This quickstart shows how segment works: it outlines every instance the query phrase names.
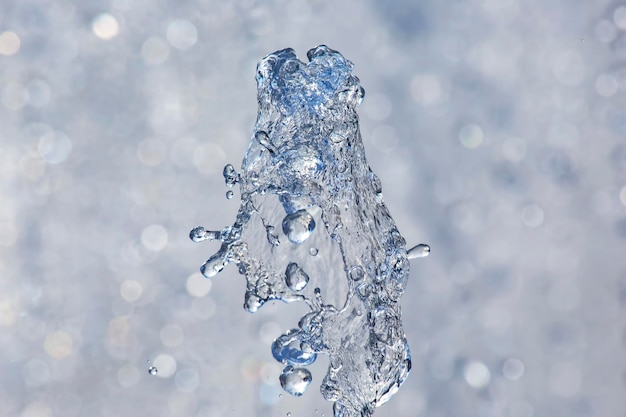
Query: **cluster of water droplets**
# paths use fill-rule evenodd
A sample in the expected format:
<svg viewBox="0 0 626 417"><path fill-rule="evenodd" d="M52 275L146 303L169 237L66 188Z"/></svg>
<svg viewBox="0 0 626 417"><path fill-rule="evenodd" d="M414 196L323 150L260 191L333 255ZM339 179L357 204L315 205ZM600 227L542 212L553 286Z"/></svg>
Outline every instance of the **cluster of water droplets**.
<svg viewBox="0 0 626 417"><path fill-rule="evenodd" d="M294 327L276 338L271 347L273 357L286 366L278 380L285 391L296 396L302 395L313 379L308 367L321 353L329 356L329 368L319 387L324 397L333 403L336 417L370 416L375 408L389 400L406 378L411 368L410 353L402 326L399 299L404 290L409 272L409 259L427 256L431 248L421 243L408 251L383 201L381 182L368 166L359 130L356 108L363 98L365 92L352 72L352 63L326 46L318 46L307 53L309 63L300 62L292 49L278 51L262 59L257 66L257 78L259 111L255 130L239 173L228 163L223 172L227 188L240 187L241 204L234 224L216 232L198 226L189 233L193 241L217 240L221 248L202 265L201 272L209 279L232 262L246 279L244 309L253 313L270 300L303 301L311 308ZM229 189L227 199L233 195Z"/></svg>

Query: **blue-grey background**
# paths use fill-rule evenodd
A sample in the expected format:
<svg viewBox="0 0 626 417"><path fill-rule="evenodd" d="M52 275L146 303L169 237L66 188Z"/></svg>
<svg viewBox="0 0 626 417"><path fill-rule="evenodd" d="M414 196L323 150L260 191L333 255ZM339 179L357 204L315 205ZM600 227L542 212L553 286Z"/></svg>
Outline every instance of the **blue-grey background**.
<svg viewBox="0 0 626 417"><path fill-rule="evenodd" d="M481 417L626 416L626 3L610 1L522 0L418 1L261 1L1 0L0 11L0 415L25 417L130 416L331 416L331 407L317 391L326 363L322 357L312 369L314 381L303 398L280 396L279 369L268 348L274 337L295 325L303 306L270 304L253 316L242 310L244 281L231 266L210 282L198 276L198 266L217 249L216 243L192 244L187 231L198 224L217 229L233 222L239 196L226 201L221 169L228 161L239 167L256 119L255 63L269 52L291 46L303 57L308 49L323 42L351 59L367 93L360 110L362 133L371 167L382 179L385 200L408 244L431 243L432 256L412 262L412 275L402 301L405 327L413 353L413 371L401 391L376 416ZM153 364L160 370L157 376L147 374Z"/></svg>

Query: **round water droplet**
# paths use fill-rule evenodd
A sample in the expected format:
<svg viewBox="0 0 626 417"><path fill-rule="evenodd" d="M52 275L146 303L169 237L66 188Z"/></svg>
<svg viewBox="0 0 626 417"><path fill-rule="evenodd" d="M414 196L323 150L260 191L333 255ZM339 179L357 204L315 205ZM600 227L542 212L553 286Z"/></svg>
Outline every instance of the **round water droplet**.
<svg viewBox="0 0 626 417"><path fill-rule="evenodd" d="M359 266L355 266L350 269L349 275L352 280L357 281L358 281L364 278L365 274L363 268Z"/></svg>
<svg viewBox="0 0 626 417"><path fill-rule="evenodd" d="M238 175L234 168L232 164L226 164L223 170L223 174L225 181L226 186L230 187L231 189L238 181Z"/></svg>
<svg viewBox="0 0 626 417"><path fill-rule="evenodd" d="M292 416L291 412L287 412L286 415L287 417L291 417Z"/></svg>
<svg viewBox="0 0 626 417"><path fill-rule="evenodd" d="M151 375L157 375L158 373L158 369L154 366L150 366L148 369L148 373Z"/></svg>
<svg viewBox="0 0 626 417"><path fill-rule="evenodd" d="M297 263L288 263L285 274L285 281L288 287L293 291L300 291L304 289L307 285L310 279L308 275L299 267Z"/></svg>
<svg viewBox="0 0 626 417"><path fill-rule="evenodd" d="M287 393L297 397L301 396L306 390L312 379L311 373L305 368L294 368L288 365L283 371L279 378L281 386Z"/></svg>
<svg viewBox="0 0 626 417"><path fill-rule="evenodd" d="M231 199L233 198L234 194L235 193L231 190L228 190L226 193L226 198L230 200Z"/></svg>
<svg viewBox="0 0 626 417"><path fill-rule="evenodd" d="M407 257L408 259L412 259L424 257L428 256L430 252L430 246L426 244L418 244L407 251Z"/></svg>
<svg viewBox="0 0 626 417"><path fill-rule="evenodd" d="M290 241L295 244L299 244L303 242L311 235L315 228L315 222L311 214L306 209L302 209L288 215L283 219L282 224L283 231Z"/></svg>
<svg viewBox="0 0 626 417"><path fill-rule="evenodd" d="M319 250L317 248L313 247L309 249L309 254L312 256L316 256L319 252Z"/></svg>
<svg viewBox="0 0 626 417"><path fill-rule="evenodd" d="M221 232L217 231L207 231L204 227L200 226L191 230L189 236L191 240L195 242L199 242L207 240L219 240L221 237Z"/></svg>

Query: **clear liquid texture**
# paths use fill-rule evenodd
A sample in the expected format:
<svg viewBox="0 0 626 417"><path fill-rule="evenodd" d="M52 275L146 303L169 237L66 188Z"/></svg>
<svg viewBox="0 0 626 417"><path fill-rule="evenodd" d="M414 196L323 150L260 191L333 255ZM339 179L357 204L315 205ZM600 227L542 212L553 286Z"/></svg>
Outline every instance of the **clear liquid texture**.
<svg viewBox="0 0 626 417"><path fill-rule="evenodd" d="M383 201L381 182L368 166L360 133L356 109L365 93L352 71L352 63L326 46L319 46L307 52L308 64L299 60L291 48L270 54L258 63L256 76L259 108L255 129L239 173L229 164L223 169L227 187L240 186L241 204L234 224L217 233L198 227L190 235L193 241L220 239L222 247L200 268L205 277L214 277L228 264L234 264L247 281L243 308L253 313L270 300L306 303L310 309L294 328L277 337L271 348L273 356L286 365L279 381L286 392L300 397L313 379L306 366L314 362L320 353L329 356L329 370L321 380L321 391L325 399L334 402L334 416L371 416L376 408L390 399L405 380L411 368L411 355L402 325L399 301L410 273L406 245ZM425 245L415 250L412 257L427 256Z"/></svg>

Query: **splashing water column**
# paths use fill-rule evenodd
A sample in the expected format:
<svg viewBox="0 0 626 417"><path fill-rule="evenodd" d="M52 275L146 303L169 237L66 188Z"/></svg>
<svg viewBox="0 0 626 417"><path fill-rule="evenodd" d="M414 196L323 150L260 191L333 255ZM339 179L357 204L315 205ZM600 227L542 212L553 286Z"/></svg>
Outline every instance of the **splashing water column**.
<svg viewBox="0 0 626 417"><path fill-rule="evenodd" d="M226 187L240 186L241 202L234 224L216 233L199 226L189 233L193 241L220 240L221 247L200 269L206 277L214 277L229 263L235 264L246 280L244 309L252 313L271 300L306 303L311 310L298 321L298 326L277 337L271 347L273 357L286 365L278 380L285 391L294 396L303 395L313 378L306 366L314 362L318 354L328 355L330 365L319 387L325 399L334 402L335 417L369 416L396 393L408 375L412 364L409 349L402 326L399 302L408 278L410 259L428 256L429 246L421 243L407 251L406 245L384 203L380 181L367 164L356 111L364 96L364 90L352 72L353 64L336 51L322 45L307 51L308 63L299 60L291 48L269 54L258 63L256 74L259 110L255 129L239 173L229 163L223 170Z"/></svg>

